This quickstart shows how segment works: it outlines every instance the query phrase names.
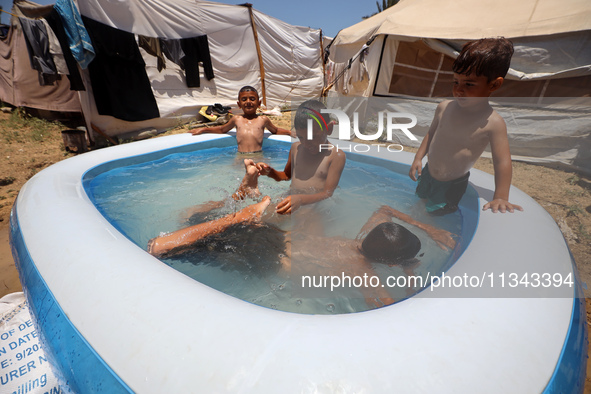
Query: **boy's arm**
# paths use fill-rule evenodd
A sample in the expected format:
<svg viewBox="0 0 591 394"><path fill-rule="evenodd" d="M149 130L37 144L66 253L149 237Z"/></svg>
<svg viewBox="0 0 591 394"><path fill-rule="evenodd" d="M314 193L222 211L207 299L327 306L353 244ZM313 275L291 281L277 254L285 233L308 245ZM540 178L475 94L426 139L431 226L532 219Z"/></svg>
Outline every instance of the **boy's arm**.
<svg viewBox="0 0 591 394"><path fill-rule="evenodd" d="M455 248L456 242L453 238L452 233L418 221L414 219L410 216L399 211L387 205L383 205L374 213L362 228L359 234L356 238L359 239L361 238L378 225L384 222L390 221L394 217L414 226L424 231L437 243L439 247L445 250Z"/></svg>
<svg viewBox="0 0 591 394"><path fill-rule="evenodd" d="M265 127L267 129L273 134L282 135L290 135L292 134L290 130L285 129L277 127L273 124L269 118L266 118Z"/></svg>
<svg viewBox="0 0 591 394"><path fill-rule="evenodd" d="M442 101L437 107L431 124L428 132L423 139L418 150L415 155L414 159L409 172L409 176L413 181L417 181L418 177L422 175L422 160L426 155L429 149L430 144L433 136L438 126L439 121L441 114L444 109L446 103Z"/></svg>
<svg viewBox="0 0 591 394"><path fill-rule="evenodd" d="M491 132L490 142L491 148L491 153L493 161L495 184L495 190L493 200L483 206L483 210L491 209L495 213L499 211L503 213L507 211L514 212L515 209L523 211L523 207L508 202L512 176L512 165L506 126L504 120L500 119L495 128Z"/></svg>
<svg viewBox="0 0 591 394"><path fill-rule="evenodd" d="M255 164L259 170L259 174L270 177L276 181L287 181L291 179L292 172L291 167L291 162L292 152L294 144L293 143L288 156L288 160L285 166L284 171L278 171L273 168L267 164L262 162Z"/></svg>
<svg viewBox="0 0 591 394"><path fill-rule="evenodd" d="M236 126L236 122L233 116L226 124L218 126L211 127L193 128L188 131L193 135L199 135L205 133L223 134L226 133Z"/></svg>
<svg viewBox="0 0 591 394"><path fill-rule="evenodd" d="M277 213L282 214L290 214L302 205L306 205L318 202L331 197L337 187L346 162L346 154L342 151L337 151L330 165L324 187L321 192L310 194L297 194L289 196L282 201L277 206Z"/></svg>

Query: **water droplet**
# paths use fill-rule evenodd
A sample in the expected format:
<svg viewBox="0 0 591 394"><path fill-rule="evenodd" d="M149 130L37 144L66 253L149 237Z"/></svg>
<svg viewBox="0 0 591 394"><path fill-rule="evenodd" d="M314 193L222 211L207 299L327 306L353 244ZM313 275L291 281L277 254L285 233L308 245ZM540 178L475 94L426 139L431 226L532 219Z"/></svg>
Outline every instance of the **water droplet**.
<svg viewBox="0 0 591 394"><path fill-rule="evenodd" d="M297 301L296 299L296 305L299 306L302 304L302 300L298 299Z"/></svg>
<svg viewBox="0 0 591 394"><path fill-rule="evenodd" d="M335 309L335 305L331 303L329 304L327 304L326 308L329 312L333 312Z"/></svg>

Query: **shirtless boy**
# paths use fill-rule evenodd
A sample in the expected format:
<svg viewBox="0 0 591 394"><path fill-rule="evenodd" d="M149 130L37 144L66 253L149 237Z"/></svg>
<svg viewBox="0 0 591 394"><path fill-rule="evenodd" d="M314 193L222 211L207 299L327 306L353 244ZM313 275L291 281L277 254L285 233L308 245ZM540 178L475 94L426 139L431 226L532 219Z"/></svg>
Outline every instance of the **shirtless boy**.
<svg viewBox="0 0 591 394"><path fill-rule="evenodd" d="M260 105L258 93L255 88L248 86L244 86L239 92L237 105L243 111L243 115L232 116L226 124L218 126L192 129L189 132L193 135L199 135L205 133L224 134L236 127L236 137L239 153L256 153L262 151L263 138L265 129L268 129L272 134L287 135L291 134L289 130L276 127L269 118L263 115L258 115L256 112Z"/></svg>
<svg viewBox="0 0 591 394"><path fill-rule="evenodd" d="M328 143L328 136L332 131L334 123L326 116L322 125L312 121L312 139L307 135L308 119L312 119L311 115L325 116L319 112L327 107L315 100L308 100L299 106L294 119L294 127L299 141L292 143L287 162L283 171L278 171L265 163L256 163L260 175L265 175L277 181L291 180L290 194L277 205L276 212L280 214L290 214L301 206L315 203L331 197L339 182L347 158L343 151L335 149L320 149Z"/></svg>
<svg viewBox="0 0 591 394"><path fill-rule="evenodd" d="M512 175L512 168L506 124L502 118L490 105L488 99L493 92L501 87L510 65L513 48L511 41L501 37L481 39L467 43L453 65L454 76L453 95L455 99L442 102L438 105L431 125L416 154L409 173L411 179L419 181L416 192L419 197L427 200L426 210L436 215L454 212L467 187L469 171L490 142L495 176L495 190L493 200L483 206L483 210L490 209L494 212L512 212L523 209L519 206L508 201ZM422 158L428 154L428 163L422 169Z"/></svg>

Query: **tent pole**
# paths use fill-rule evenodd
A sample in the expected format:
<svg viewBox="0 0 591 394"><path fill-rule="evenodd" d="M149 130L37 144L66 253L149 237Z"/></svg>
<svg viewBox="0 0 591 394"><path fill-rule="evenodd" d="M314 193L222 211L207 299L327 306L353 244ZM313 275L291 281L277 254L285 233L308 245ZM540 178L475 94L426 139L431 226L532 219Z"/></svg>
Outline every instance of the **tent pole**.
<svg viewBox="0 0 591 394"><path fill-rule="evenodd" d="M386 42L388 35L386 34L383 39L381 51L379 60L378 65L378 70L377 70L373 88L372 96L375 96L376 94L377 83L378 81L381 69L381 65L383 58Z"/></svg>
<svg viewBox="0 0 591 394"><path fill-rule="evenodd" d="M325 88L327 83L326 78L326 66L324 56L323 36L323 32L321 28L320 31L320 58L322 66L323 74L323 92L324 90L324 86Z"/></svg>
<svg viewBox="0 0 591 394"><path fill-rule="evenodd" d="M248 3L242 4L247 7L249 11L249 14L255 42L259 63L260 68L261 82L262 103L266 108L266 97L265 76L264 65L260 47L258 37L257 30L255 24L252 8L252 4Z"/></svg>

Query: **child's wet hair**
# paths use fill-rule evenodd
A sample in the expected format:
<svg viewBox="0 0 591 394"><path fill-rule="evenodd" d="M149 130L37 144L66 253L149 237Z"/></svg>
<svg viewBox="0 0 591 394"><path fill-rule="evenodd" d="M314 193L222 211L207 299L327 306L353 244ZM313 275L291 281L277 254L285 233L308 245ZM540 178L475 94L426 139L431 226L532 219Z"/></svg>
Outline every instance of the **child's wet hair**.
<svg viewBox="0 0 591 394"><path fill-rule="evenodd" d="M486 76L489 82L499 77L505 77L509 69L511 60L514 50L512 42L504 37L496 38L485 38L469 42L464 45L460 53L454 62L452 68L455 73L463 75L468 75L473 73L477 76Z"/></svg>
<svg viewBox="0 0 591 394"><path fill-rule="evenodd" d="M321 113L321 110L327 108L324 104L317 100L312 99L304 102L299 106L296 112L294 119L294 126L295 130L303 130L307 129L308 120L315 116L316 118L319 114L323 119L326 124L331 123L330 114L326 113Z"/></svg>
<svg viewBox="0 0 591 394"><path fill-rule="evenodd" d="M257 97L259 97L259 95L257 89L249 85L245 85L247 86L243 86L239 91L239 95L241 93L248 92L252 91L252 92L256 93Z"/></svg>
<svg viewBox="0 0 591 394"><path fill-rule="evenodd" d="M362 254L371 260L382 263L394 263L404 266L406 262L411 262L421 248L421 242L417 236L403 226L393 222L385 222L380 224L370 231L362 243L361 250Z"/></svg>

